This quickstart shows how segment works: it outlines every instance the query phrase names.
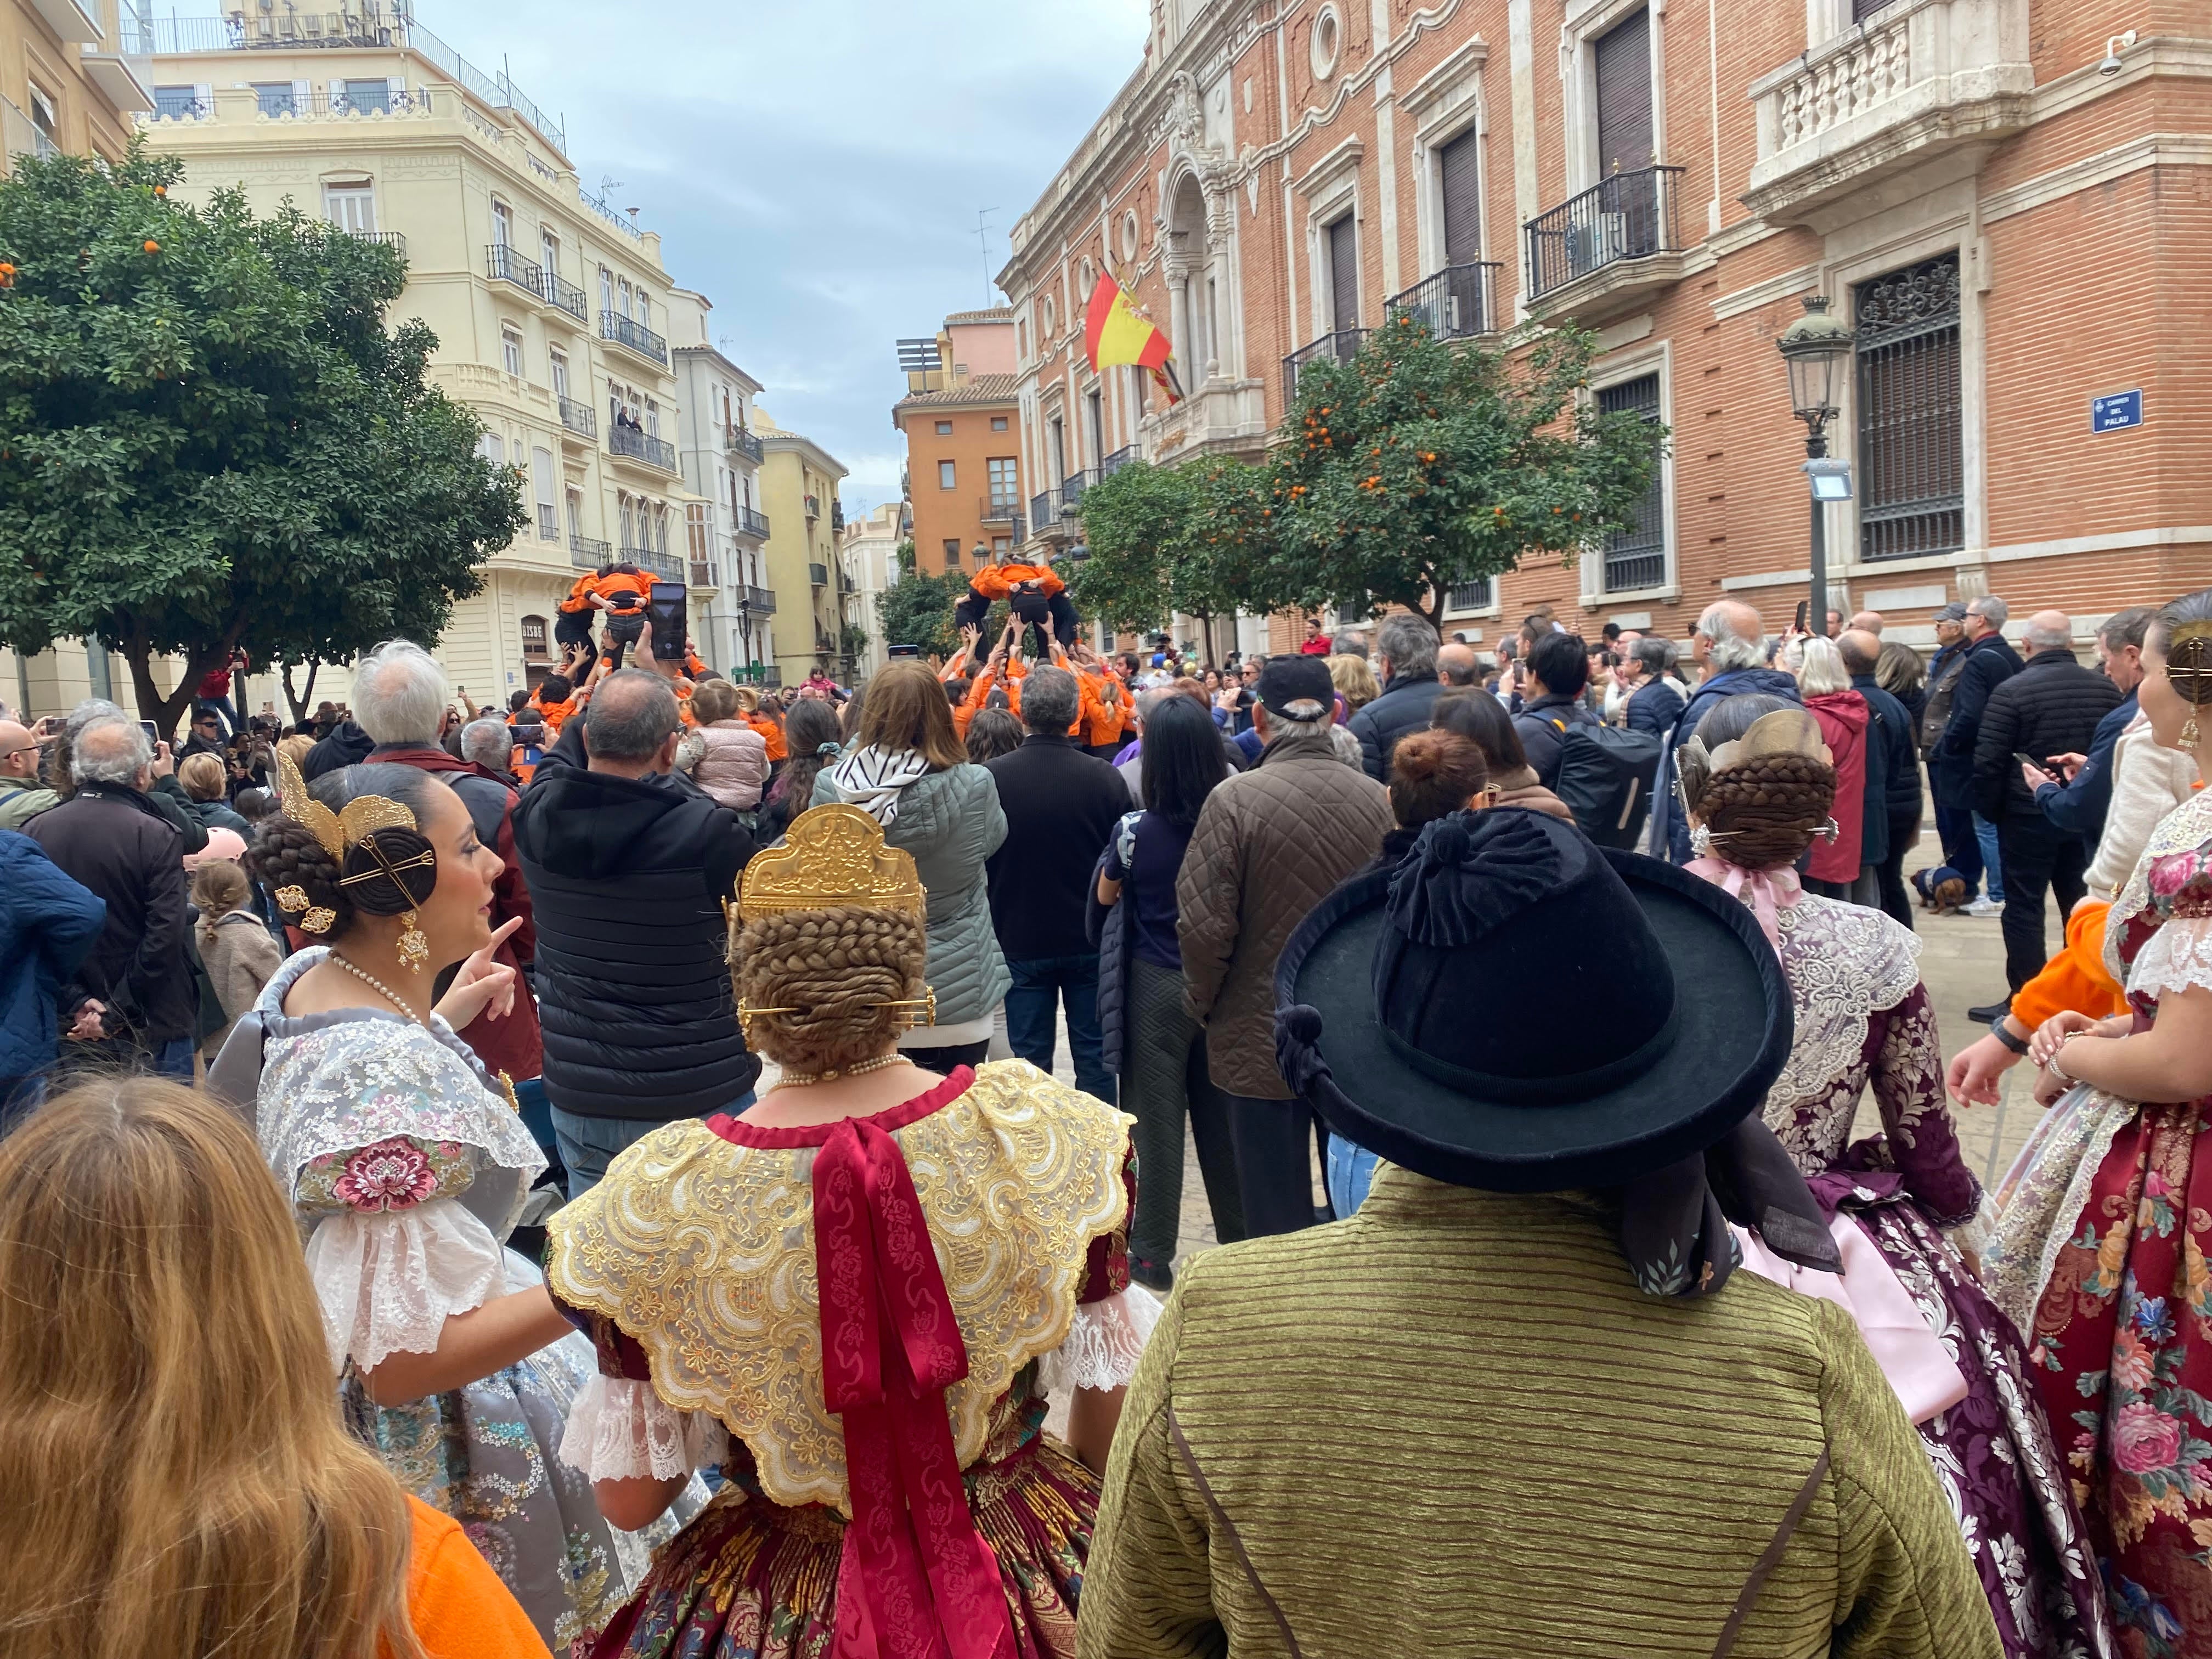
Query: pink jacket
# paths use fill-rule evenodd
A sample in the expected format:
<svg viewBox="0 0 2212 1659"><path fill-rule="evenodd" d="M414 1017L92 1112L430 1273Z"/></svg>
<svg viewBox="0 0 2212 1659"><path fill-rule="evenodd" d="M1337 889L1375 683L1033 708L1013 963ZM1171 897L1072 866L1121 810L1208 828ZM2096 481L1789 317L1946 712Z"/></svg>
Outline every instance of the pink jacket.
<svg viewBox="0 0 2212 1659"><path fill-rule="evenodd" d="M705 740L706 750L693 772L694 781L720 804L742 812L757 810L770 772L765 739L742 721L732 718L699 728L696 735Z"/></svg>

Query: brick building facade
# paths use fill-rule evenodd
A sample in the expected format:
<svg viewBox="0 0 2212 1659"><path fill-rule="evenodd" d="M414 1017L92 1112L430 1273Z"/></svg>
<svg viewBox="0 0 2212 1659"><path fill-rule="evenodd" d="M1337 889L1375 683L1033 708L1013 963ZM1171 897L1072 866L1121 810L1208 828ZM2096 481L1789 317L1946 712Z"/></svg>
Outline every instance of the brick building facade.
<svg viewBox="0 0 2212 1659"><path fill-rule="evenodd" d="M1854 468L1856 500L1826 509L1832 602L1884 611L1893 638L1925 642L1935 605L1984 592L2072 611L2083 631L2107 612L2212 582L2212 18L2201 0L2148 0L2120 14L2065 0L1158 0L1142 65L1014 229L1002 286L1012 300L1030 533L1049 544L1078 540L1080 490L1128 459L1264 451L1303 358L1344 350L1401 306L1443 331L1511 343L1569 319L1599 333L1591 396L1665 422L1673 437L1644 523L1571 565L1549 558L1453 596L1446 627L1493 640L1540 602L1593 630L1608 618L1681 637L1715 597L1749 599L1781 627L1809 579L1803 440L1774 340L1816 293L1858 331L1858 357L1829 437ZM1187 400L1170 410L1133 369L1088 370L1080 325L1092 278L1108 260L1174 339ZM2140 424L2093 431L2092 398L2140 392Z"/></svg>
<svg viewBox="0 0 2212 1659"><path fill-rule="evenodd" d="M899 343L909 391L892 409L893 422L907 441L908 499L917 568L922 574L972 572L993 554L1007 550L1024 539L1023 468L1019 459L1019 417L1015 392L1015 332L1012 311L1002 307L948 316L938 336Z"/></svg>

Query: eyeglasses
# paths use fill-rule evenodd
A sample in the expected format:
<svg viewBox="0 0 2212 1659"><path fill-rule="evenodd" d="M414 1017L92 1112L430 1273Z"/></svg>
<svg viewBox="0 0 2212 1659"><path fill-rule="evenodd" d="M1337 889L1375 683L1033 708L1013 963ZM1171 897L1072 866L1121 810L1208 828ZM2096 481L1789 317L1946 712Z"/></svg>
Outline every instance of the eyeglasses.
<svg viewBox="0 0 2212 1659"><path fill-rule="evenodd" d="M16 755L38 753L42 745L34 743L3 751L0 751L0 760L11 759Z"/></svg>

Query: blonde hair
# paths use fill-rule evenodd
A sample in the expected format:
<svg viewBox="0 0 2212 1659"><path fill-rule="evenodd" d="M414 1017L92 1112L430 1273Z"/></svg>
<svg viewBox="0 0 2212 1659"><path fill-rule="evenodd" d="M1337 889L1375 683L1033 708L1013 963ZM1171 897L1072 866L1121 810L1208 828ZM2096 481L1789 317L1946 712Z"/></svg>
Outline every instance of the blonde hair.
<svg viewBox="0 0 2212 1659"><path fill-rule="evenodd" d="M295 733L279 740L275 746L277 754L292 761L295 765L304 768L307 754L315 745L315 739L304 733Z"/></svg>
<svg viewBox="0 0 2212 1659"><path fill-rule="evenodd" d="M702 726L713 725L733 717L739 708L739 697L736 688L723 680L709 680L697 685L691 699L693 717Z"/></svg>
<svg viewBox="0 0 2212 1659"><path fill-rule="evenodd" d="M1345 698L1349 709L1354 712L1380 696L1380 685L1370 664L1363 658L1347 654L1331 656L1325 659L1334 686Z"/></svg>
<svg viewBox="0 0 2212 1659"><path fill-rule="evenodd" d="M186 757L177 765L177 776L180 786L191 799L197 801L213 801L221 799L225 791L226 772L223 762L216 755L204 751Z"/></svg>
<svg viewBox="0 0 2212 1659"><path fill-rule="evenodd" d="M734 944L733 981L738 1000L747 1008L793 1011L753 1017L745 1036L752 1051L798 1071L841 1068L886 1053L909 1023L883 1003L922 997L927 938L921 922L905 911L854 907L771 914L746 922Z"/></svg>
<svg viewBox="0 0 2212 1659"><path fill-rule="evenodd" d="M873 677L866 688L856 736L860 745L894 752L916 751L934 771L961 764L967 758L941 682L919 660L904 659L890 662Z"/></svg>
<svg viewBox="0 0 2212 1659"><path fill-rule="evenodd" d="M398 1482L343 1426L319 1309L292 1218L250 1132L231 1112L173 1083L136 1077L87 1083L53 1101L0 1146L0 1488L9 1494L8 1547L0 1551L0 1658L180 1659L421 1659L405 1601L411 1520Z"/></svg>
<svg viewBox="0 0 2212 1659"><path fill-rule="evenodd" d="M191 884L191 900L198 911L201 943L204 948L213 945L219 920L246 904L251 888L240 866L224 858L204 859L193 868Z"/></svg>

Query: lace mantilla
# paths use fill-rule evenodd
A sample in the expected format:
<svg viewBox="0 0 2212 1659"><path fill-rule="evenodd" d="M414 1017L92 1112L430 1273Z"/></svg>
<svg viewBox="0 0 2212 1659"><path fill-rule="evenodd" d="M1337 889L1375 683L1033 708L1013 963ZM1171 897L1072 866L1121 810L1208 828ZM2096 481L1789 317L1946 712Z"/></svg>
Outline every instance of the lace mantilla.
<svg viewBox="0 0 2212 1659"><path fill-rule="evenodd" d="M2141 948L2130 969L2127 988L2131 995L2152 998L2191 988L2212 989L2212 918L2176 916L2164 923Z"/></svg>
<svg viewBox="0 0 2212 1659"><path fill-rule="evenodd" d="M765 1150L733 1145L697 1121L659 1128L616 1159L605 1181L559 1212L550 1224L550 1283L563 1302L609 1316L647 1352L657 1394L677 1410L709 1410L751 1449L764 1493L780 1504L830 1504L850 1514L842 1425L823 1403L811 1183L814 1149ZM915 1182L969 1358L969 1373L946 1393L958 1462L964 1468L984 1451L992 1406L1026 1363L1060 1346L1069 1334L1092 1240L1122 1224L1127 1206L1122 1176L1130 1119L1018 1060L984 1066L963 1095L894 1133Z"/></svg>
<svg viewBox="0 0 2212 1659"><path fill-rule="evenodd" d="M2154 870L2177 854L2203 853L2212 842L2212 789L2198 793L2168 813L2153 831L2137 863L2108 914L2105 940L2105 964L2109 974L2133 994L2140 988L2132 982L2128 946L2130 935L2140 937L2144 926L2158 926L2161 916L2172 915L2172 893L2161 896L2154 890ZM2136 959L2148 954L2153 940L2144 940L2136 949Z"/></svg>
<svg viewBox="0 0 2212 1659"><path fill-rule="evenodd" d="M1038 1385L1041 1391L1058 1395L1076 1387L1103 1391L1126 1387L1131 1381L1163 1309L1156 1297L1143 1286L1132 1285L1121 1291L1095 1304L1078 1305L1066 1340L1040 1362Z"/></svg>
<svg viewBox="0 0 2212 1659"><path fill-rule="evenodd" d="M668 1479L723 1462L727 1455L728 1432L706 1412L678 1412L661 1401L648 1382L594 1375L571 1410L559 1448L560 1461L595 1480L646 1478Z"/></svg>
<svg viewBox="0 0 2212 1659"><path fill-rule="evenodd" d="M434 1029L364 1011L361 1017L295 1021L282 1015L283 997L301 975L328 954L311 949L292 957L270 982L256 1007L266 1027L255 1113L263 1153L298 1206L328 1207L345 1165L360 1152L405 1139L441 1166L434 1177L445 1196L460 1197L500 1240L514 1229L529 1185L545 1167L544 1156L506 1099L491 1090L470 1050L438 1020ZM375 1184L387 1199L401 1195L395 1184L407 1173L389 1158L374 1169L362 1164L347 1188L358 1200ZM454 1185L451 1172L465 1169L469 1179Z"/></svg>
<svg viewBox="0 0 2212 1659"><path fill-rule="evenodd" d="M1829 1091L1836 1079L1855 1065L1866 1042L1869 1016L1902 1003L1919 982L1917 959L1922 945L1915 934L1878 910L1806 894L1778 911L1779 952L1792 994L1796 1031L1789 1060L1768 1095L1764 1110L1769 1123Z"/></svg>
<svg viewBox="0 0 2212 1659"><path fill-rule="evenodd" d="M307 1262L322 1308L325 1332L334 1366L342 1371L349 1359L363 1370L373 1370L392 1352L434 1352L447 1317L471 1310L506 1289L506 1252L481 1219L451 1199L435 1199L405 1209L369 1212L346 1211L318 1222L306 1248Z"/></svg>

